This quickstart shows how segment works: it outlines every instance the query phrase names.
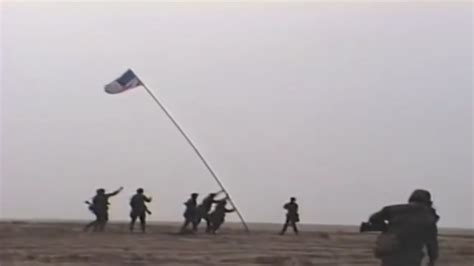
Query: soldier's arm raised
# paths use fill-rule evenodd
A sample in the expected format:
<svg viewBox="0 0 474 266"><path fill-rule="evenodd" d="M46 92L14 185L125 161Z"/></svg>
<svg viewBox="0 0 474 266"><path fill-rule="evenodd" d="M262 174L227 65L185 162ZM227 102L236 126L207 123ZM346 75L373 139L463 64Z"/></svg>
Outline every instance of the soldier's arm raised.
<svg viewBox="0 0 474 266"><path fill-rule="evenodd" d="M223 201L228 199L228 196L225 197L221 199L216 199L218 200L214 199L213 198L212 203L215 204L216 204Z"/></svg>
<svg viewBox="0 0 474 266"><path fill-rule="evenodd" d="M119 189L111 193L105 194L109 197L114 196L120 193L123 189L123 187L120 187Z"/></svg>

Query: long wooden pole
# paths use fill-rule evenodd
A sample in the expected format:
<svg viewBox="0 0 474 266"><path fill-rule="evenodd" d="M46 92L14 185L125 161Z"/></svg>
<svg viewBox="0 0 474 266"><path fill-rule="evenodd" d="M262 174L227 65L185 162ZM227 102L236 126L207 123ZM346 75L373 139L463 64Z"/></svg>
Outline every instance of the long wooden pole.
<svg viewBox="0 0 474 266"><path fill-rule="evenodd" d="M229 193L225 188L223 184L218 177L196 146L192 141L187 135L182 128L172 116L170 113L163 105L149 88L137 76L141 84L156 103L171 121L185 139L192 148L196 154L210 173L213 178L219 186L225 193L229 201L236 212L244 227L247 233L249 232L249 228L243 217L233 201L232 200Z"/></svg>

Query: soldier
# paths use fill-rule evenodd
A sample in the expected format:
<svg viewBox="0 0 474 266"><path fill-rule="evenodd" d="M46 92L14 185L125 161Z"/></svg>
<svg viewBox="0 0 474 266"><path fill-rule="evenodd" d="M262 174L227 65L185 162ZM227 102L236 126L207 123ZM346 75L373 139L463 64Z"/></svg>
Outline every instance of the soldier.
<svg viewBox="0 0 474 266"><path fill-rule="evenodd" d="M223 200L219 201L216 206L214 211L211 213L209 217L211 222L211 229L210 233L215 234L216 234L216 232L221 226L224 222L226 213L233 212L236 210L234 209L228 209L226 208L227 202L226 198Z"/></svg>
<svg viewBox="0 0 474 266"><path fill-rule="evenodd" d="M429 192L425 190L418 189L411 194L408 204L393 205L385 207L380 211L372 215L369 220L369 225L379 228L383 228L382 234L378 237L375 250L375 256L382 261L382 266L420 266L424 255L423 248L426 247L429 258L429 265L433 266L438 256L437 223L439 217L432 206L431 196Z"/></svg>
<svg viewBox="0 0 474 266"><path fill-rule="evenodd" d="M193 232L197 232L197 222L196 224L197 216L197 203L198 193L192 193L190 199L184 203L186 207L185 211L183 215L185 219L185 221L180 231L181 233L185 233L187 228L189 224L192 224L193 228Z"/></svg>
<svg viewBox="0 0 474 266"><path fill-rule="evenodd" d="M130 201L131 211L130 215L131 219L130 227L130 231L133 232L135 223L137 219L139 217L142 232L145 233L146 229L146 215L151 213L148 209L146 205L146 203L152 202L152 198L144 195L144 191L142 188L138 188L140 189L137 189L137 193L132 197Z"/></svg>
<svg viewBox="0 0 474 266"><path fill-rule="evenodd" d="M217 203L221 200L216 200L215 197L224 191L220 191L216 193L210 193L202 202L198 207L197 214L196 225L197 227L203 218L206 222L206 233L207 233L211 232L211 228L210 213L213 204Z"/></svg>
<svg viewBox="0 0 474 266"><path fill-rule="evenodd" d="M93 198L92 203L88 202L89 208L94 214L96 216L96 220L90 223L85 227L85 231L88 231L91 226L94 231L104 231L106 223L108 222L108 214L109 198L118 194L124 189L121 186L119 189L111 193L105 193L105 189L101 188L96 191L96 195Z"/></svg>
<svg viewBox="0 0 474 266"><path fill-rule="evenodd" d="M295 234L298 234L298 230L296 224L299 220L298 205L296 202L296 198L295 197L291 197L289 202L284 205L283 208L287 210L286 219L286 221L281 232L280 231L280 235L284 235L287 229L288 225L291 225Z"/></svg>

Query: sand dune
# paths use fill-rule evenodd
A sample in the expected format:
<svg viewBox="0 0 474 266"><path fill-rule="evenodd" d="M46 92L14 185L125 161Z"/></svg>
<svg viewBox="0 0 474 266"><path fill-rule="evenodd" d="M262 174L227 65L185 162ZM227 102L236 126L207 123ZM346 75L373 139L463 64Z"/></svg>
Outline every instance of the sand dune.
<svg viewBox="0 0 474 266"><path fill-rule="evenodd" d="M120 265L140 266L147 265L238 265L246 266L254 265L326 265L378 265L378 261L372 257L372 248L375 234L359 234L353 227L338 227L302 226L303 232L298 236L291 235L279 236L274 233L280 228L274 225L253 225L254 231L247 236L238 226L227 224L219 236L209 236L204 234L192 235L176 235L179 224L162 224L149 226L149 234L131 234L126 231L126 224L111 224L106 233L98 234L82 232L82 223L0 223L0 261L2 266L42 266L51 265L74 266L99 265L115 266ZM472 231L446 230L440 234L441 257L438 266L472 266L474 261L474 235Z"/></svg>

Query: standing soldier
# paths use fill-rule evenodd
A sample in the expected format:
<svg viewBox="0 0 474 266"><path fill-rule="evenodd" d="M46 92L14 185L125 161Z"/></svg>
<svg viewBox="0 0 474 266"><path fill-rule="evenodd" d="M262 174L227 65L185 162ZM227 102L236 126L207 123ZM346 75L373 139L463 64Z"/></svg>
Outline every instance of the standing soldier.
<svg viewBox="0 0 474 266"><path fill-rule="evenodd" d="M132 197L130 201L131 211L130 215L131 219L130 227L130 231L133 232L135 223L137 219L137 217L140 221L141 229L144 234L146 230L146 215L151 213L148 209L146 205L146 203L152 202L152 198L144 195L144 191L142 188L138 188L140 189L137 189L137 193Z"/></svg>
<svg viewBox="0 0 474 266"><path fill-rule="evenodd" d="M203 218L206 222L206 233L212 232L211 231L211 227L210 214L212 207L213 204L218 203L221 201L215 199L215 197L224 191L220 191L216 193L210 193L202 202L198 207L197 212L197 216L196 225L197 227Z"/></svg>
<svg viewBox="0 0 474 266"><path fill-rule="evenodd" d="M360 231L382 231L378 238L374 252L376 257L382 260L382 266L420 266L424 255L423 248L426 247L429 258L429 265L433 266L438 256L437 223L439 217L432 206L431 195L427 190L416 189L410 197L408 204L393 205L385 207L380 211L371 216L368 223L364 223Z"/></svg>
<svg viewBox="0 0 474 266"><path fill-rule="evenodd" d="M233 212L236 210L234 209L228 209L226 208L227 202L226 198L223 200L219 201L216 206L214 211L211 213L209 217L211 222L211 231L209 231L213 234L216 234L216 232L221 226L224 222L226 213Z"/></svg>
<svg viewBox="0 0 474 266"><path fill-rule="evenodd" d="M296 202L296 198L295 197L291 197L289 202L284 205L283 208L287 210L286 219L286 221L281 232L280 231L280 235L284 235L287 229L288 225L291 225L295 234L298 234L298 230L296 224L299 220L298 205Z"/></svg>
<svg viewBox="0 0 474 266"><path fill-rule="evenodd" d="M184 203L186 207L185 211L183 215L185 219L185 221L180 231L181 233L185 233L187 228L189 224L192 224L193 228L193 232L197 232L197 222L196 224L197 218L197 203L198 193L192 193L190 199Z"/></svg>
<svg viewBox="0 0 474 266"><path fill-rule="evenodd" d="M96 217L96 220L90 223L85 227L85 231L88 231L91 226L94 231L104 231L106 223L108 222L108 216L109 198L118 194L124 189L121 186L119 189L111 193L105 193L105 189L101 188L96 191L96 194L93 198L92 203L86 202L89 206L89 209L93 212Z"/></svg>

